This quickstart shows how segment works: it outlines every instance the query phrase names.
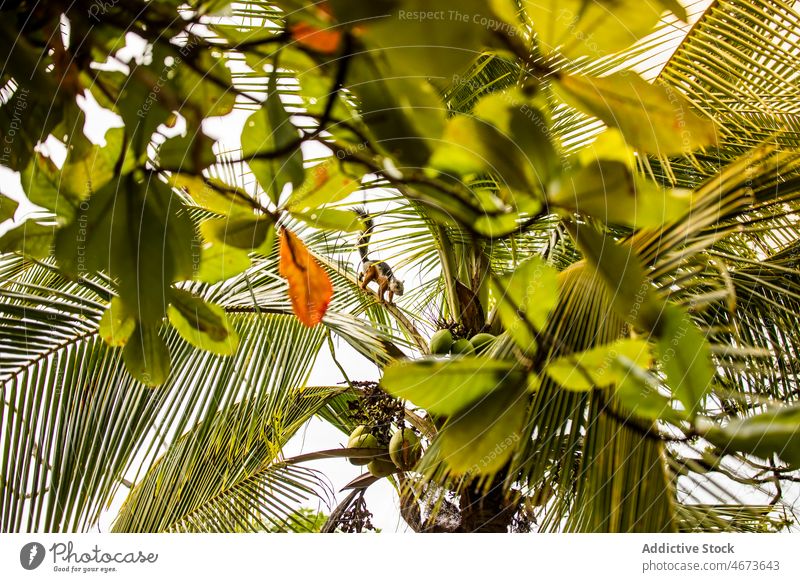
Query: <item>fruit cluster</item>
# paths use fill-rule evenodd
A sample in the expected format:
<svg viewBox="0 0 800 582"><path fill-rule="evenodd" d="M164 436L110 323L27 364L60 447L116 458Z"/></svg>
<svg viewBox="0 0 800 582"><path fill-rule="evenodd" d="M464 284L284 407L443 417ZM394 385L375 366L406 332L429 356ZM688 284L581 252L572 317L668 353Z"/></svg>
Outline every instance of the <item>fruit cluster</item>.
<svg viewBox="0 0 800 582"><path fill-rule="evenodd" d="M399 471L406 471L413 468L421 456L422 449L419 437L410 428L402 428L393 434L388 444L388 451L385 445L381 445L375 435L372 434L367 426L359 425L351 432L347 445L347 449L378 449L382 450L382 456L358 457L350 457L350 462L355 465L366 465L370 473L376 477L384 477ZM391 462L385 458L387 452Z"/></svg>
<svg viewBox="0 0 800 582"><path fill-rule="evenodd" d="M432 337L430 341L430 353L438 355L480 355L490 348L496 338L494 335L487 333L479 333L473 336L469 339L464 338L454 339L452 332L448 329L439 329Z"/></svg>

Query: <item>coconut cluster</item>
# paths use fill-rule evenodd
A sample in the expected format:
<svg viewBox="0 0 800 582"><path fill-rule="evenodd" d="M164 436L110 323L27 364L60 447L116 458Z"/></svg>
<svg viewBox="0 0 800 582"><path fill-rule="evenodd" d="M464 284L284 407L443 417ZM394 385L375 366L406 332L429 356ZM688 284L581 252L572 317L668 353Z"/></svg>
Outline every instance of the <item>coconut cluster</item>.
<svg viewBox="0 0 800 582"><path fill-rule="evenodd" d="M352 431L349 437L347 448L352 449L382 449L383 457L358 457L354 456L349 458L350 462L355 465L366 465L370 473L376 477L384 477L399 471L407 471L412 469L420 459L422 452L422 446L419 438L414 431L408 428L402 428L393 434L388 445L388 449L381 445L375 436L369 432L369 428L364 425L360 425ZM385 458L386 452L391 461Z"/></svg>
<svg viewBox="0 0 800 582"><path fill-rule="evenodd" d="M464 338L454 339L452 332L448 329L440 329L432 337L430 343L430 353L438 355L480 355L489 349L496 339L494 335L487 333L479 333L468 339Z"/></svg>

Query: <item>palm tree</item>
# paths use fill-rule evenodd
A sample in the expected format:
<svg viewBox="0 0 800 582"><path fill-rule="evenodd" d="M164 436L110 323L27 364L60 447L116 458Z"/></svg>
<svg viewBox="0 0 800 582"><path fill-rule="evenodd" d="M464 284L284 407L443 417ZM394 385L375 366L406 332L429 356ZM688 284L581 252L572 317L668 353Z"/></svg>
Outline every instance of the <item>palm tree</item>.
<svg viewBox="0 0 800 582"><path fill-rule="evenodd" d="M124 276L105 266L72 275L59 237L51 254L52 223L67 226L23 153L18 164L27 198L48 209L0 237L0 382L3 388L0 517L3 531L82 531L94 527L113 498L125 494L113 531L307 531L309 514L297 507L320 498L331 508L323 531L360 530L367 521L363 492L382 477L365 473L339 499L310 461L333 457L380 458L385 452L331 444L325 451L286 458L284 446L311 418L319 417L347 434L366 423L384 445L393 429L408 426L422 436L426 452L413 470L387 476L401 498L401 515L415 531L773 531L793 525L792 489L798 480L797 333L792 321L800 311L797 219L800 50L796 37L800 17L792 5L774 1L702 0L685 3L655 2L655 20L641 31L621 13L605 12L594 43L558 42L540 25L549 2L497 3L493 35L455 78L378 75L349 43L361 42L352 30L327 29L330 14L292 1L235 3L222 21L211 13L214 3L194 2L213 33L203 42L224 47L232 74L227 94L223 69L207 63L198 78L216 106L199 99L200 119L185 115L191 144L151 162L147 171L167 178L198 231L203 274L178 286L203 302L181 311L174 297L167 325L149 323L143 310L126 315ZM318 326L302 325L283 279L285 267L271 218L296 235L333 284L334 295ZM271 121L269 155L253 155L244 130L241 149L216 152L216 163L200 173L204 144L198 121L231 94L230 106L260 115L262 100ZM393 306L360 288L355 255L360 224L350 209L359 201L379 223L370 251L415 280ZM382 370L381 388L341 371L342 384L310 386L307 381L320 352L336 353L342 341ZM440 328L465 339L487 331L498 337L480 357L431 357L429 339ZM323 169L339 189L304 208L294 192L313 199L320 191L301 187L303 165ZM540 180L525 194L513 149L517 144ZM213 320L235 350L211 342L200 322L204 316ZM98 74L97 101L112 109L115 85ZM300 141L328 144L324 160L299 154ZM621 22L636 43L612 44L614 22ZM292 182L294 208L269 188ZM421 62L412 49L402 62L388 59L397 72ZM661 97L652 97L633 74L618 76L621 70L638 70ZM507 125L481 112L524 112ZM717 140L695 147L712 118ZM461 144L489 160L477 171ZM143 356L119 348L133 332ZM631 200L615 179L639 181ZM626 115L655 124L642 132L629 124ZM55 193L70 199L64 171ZM370 10L330 1L332 11ZM2 106L11 119L19 91ZM228 213L244 200L251 215ZM92 149L93 172L105 167ZM214 240L215 219L228 226ZM248 245L233 239L242 224ZM585 26L578 11L566 24ZM127 127L135 115L119 107ZM439 123L443 140L428 134ZM277 60L272 49L290 43ZM129 163L118 154L114 171ZM132 288L144 294L140 274ZM121 13L110 9L108 27Z"/></svg>

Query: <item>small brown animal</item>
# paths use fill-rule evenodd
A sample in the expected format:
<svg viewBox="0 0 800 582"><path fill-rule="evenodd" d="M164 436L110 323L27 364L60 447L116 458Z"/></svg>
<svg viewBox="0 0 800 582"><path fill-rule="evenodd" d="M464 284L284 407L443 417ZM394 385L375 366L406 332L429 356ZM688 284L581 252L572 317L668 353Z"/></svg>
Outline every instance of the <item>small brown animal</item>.
<svg viewBox="0 0 800 582"><path fill-rule="evenodd" d="M357 213L361 216L365 225L365 229L358 241L358 248L364 272L359 275L360 287L365 290L370 282L376 281L379 287L378 296L381 303L387 303L385 296L388 290L388 304L393 304L394 295L402 296L404 292L403 282L396 278L391 268L386 262L370 260L368 256L368 245L374 226L372 219L363 209L356 209Z"/></svg>

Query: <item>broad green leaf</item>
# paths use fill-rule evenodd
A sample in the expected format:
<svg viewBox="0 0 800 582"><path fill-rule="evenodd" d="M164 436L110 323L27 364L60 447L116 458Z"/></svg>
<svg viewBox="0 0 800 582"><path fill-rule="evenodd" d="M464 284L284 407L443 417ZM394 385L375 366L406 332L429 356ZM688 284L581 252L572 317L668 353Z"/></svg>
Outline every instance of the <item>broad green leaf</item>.
<svg viewBox="0 0 800 582"><path fill-rule="evenodd" d="M733 420L723 427L714 426L710 421L699 424L705 438L726 452L734 451L752 454L770 461L774 453L793 468L800 468L800 405L777 407L752 417Z"/></svg>
<svg viewBox="0 0 800 582"><path fill-rule="evenodd" d="M253 202L248 194L239 188L230 186L215 178L208 178L183 174L175 174L169 177L168 183L175 188L179 189L188 194L196 205L218 214L229 215L243 214L251 215L254 209Z"/></svg>
<svg viewBox="0 0 800 582"><path fill-rule="evenodd" d="M555 84L559 95L570 105L620 130L629 144L644 152L665 156L688 153L700 147L712 145L717 142L716 125L710 118L702 117L693 111L689 102L678 90L665 84L650 84L634 73L627 72L612 74L602 78L573 75L562 75Z"/></svg>
<svg viewBox="0 0 800 582"><path fill-rule="evenodd" d="M79 276L89 272L104 271L117 279L121 298L127 307L135 311L137 321L148 323L160 322L166 312L166 293L172 282L192 278L194 268L192 245L195 234L194 228L178 195L157 179L138 181L131 174L108 184L93 194L91 198L82 204L75 220L56 234L56 256L62 269L72 276Z"/></svg>
<svg viewBox="0 0 800 582"><path fill-rule="evenodd" d="M688 22L688 15L685 7L677 0L656 0L657 3L662 6L662 8L670 11L677 17L684 22Z"/></svg>
<svg viewBox="0 0 800 582"><path fill-rule="evenodd" d="M243 272L251 266L251 262L248 251L218 243L206 242L202 246L200 266L193 279L212 284L231 278Z"/></svg>
<svg viewBox="0 0 800 582"><path fill-rule="evenodd" d="M466 176L488 172L495 174L503 186L522 193L545 189L558 172L558 158L549 138L548 123L539 109L521 99L517 90L490 95L481 99L474 108L474 114L456 116L448 121L442 140L436 149L430 161L432 167L441 171Z"/></svg>
<svg viewBox="0 0 800 582"><path fill-rule="evenodd" d="M423 167L427 163L434 146L438 144L445 126L447 110L440 96L425 78L386 75L369 60L357 60L351 64L352 90L360 102L359 110L362 118L385 150L403 163L415 168Z"/></svg>
<svg viewBox="0 0 800 582"><path fill-rule="evenodd" d="M535 352L535 334L543 328L550 313L556 305L558 298L557 272L540 257L534 257L519 265L513 273L500 277L492 286L497 298L497 310L505 329L523 351L529 354Z"/></svg>
<svg viewBox="0 0 800 582"><path fill-rule="evenodd" d="M102 339L109 345L115 347L120 347L126 344L136 328L136 319L132 312L127 308L119 297L114 297L101 318L99 325L99 333Z"/></svg>
<svg viewBox="0 0 800 582"><path fill-rule="evenodd" d="M632 172L636 171L636 155L635 150L631 148L620 131L615 128L608 128L601 132L590 145L581 149L577 154L580 165L584 166L588 166L601 160L608 161L615 161L623 163Z"/></svg>
<svg viewBox="0 0 800 582"><path fill-rule="evenodd" d="M510 234L518 229L520 216L516 213L510 212L511 213L496 214L492 215L484 214L478 217L472 224L476 232L484 236L491 238L498 238L506 236Z"/></svg>
<svg viewBox="0 0 800 582"><path fill-rule="evenodd" d="M26 256L34 258L45 258L50 255L55 227L42 225L31 220L28 220L19 225L0 236L0 253L7 252L18 252Z"/></svg>
<svg viewBox="0 0 800 582"><path fill-rule="evenodd" d="M688 415L684 412L673 408L671 400L658 392L654 380L647 371L643 370L630 359L621 356L616 359L615 365L619 370L621 380L617 383L615 393L617 400L624 409L641 418L655 421L665 420L677 425L689 420Z"/></svg>
<svg viewBox="0 0 800 582"><path fill-rule="evenodd" d="M406 0L387 12L387 16L363 23L362 37L370 50L383 49L377 57L387 62L390 68L391 76L406 75L441 77L449 80L468 66L481 52L491 34L490 26L495 20L484 0L462 0L456 6L449 0Z"/></svg>
<svg viewBox="0 0 800 582"><path fill-rule="evenodd" d="M691 205L691 197L688 191L663 189L653 182L634 173L623 162L615 161L597 160L580 168L572 174L565 176L561 182L561 188L549 199L557 206L563 209L590 215L609 224L620 225L636 228L654 228L678 219L688 211Z"/></svg>
<svg viewBox="0 0 800 582"><path fill-rule="evenodd" d="M127 147L123 153L125 145L125 130L121 128L110 128L105 135L105 145L97 145L85 140L85 147L81 149L74 146L75 138L71 140L68 156L60 172L60 179L58 183L59 192L64 193L74 199L84 200L93 192L97 190L114 179L131 171L135 165L135 159Z"/></svg>
<svg viewBox="0 0 800 582"><path fill-rule="evenodd" d="M429 359L413 361L396 361L385 368L381 384L384 389L395 397L409 400L416 405L436 414L452 415L476 400L504 386L523 386L525 379L524 373L514 367L513 362L493 360L483 358L463 357L456 359Z"/></svg>
<svg viewBox="0 0 800 582"><path fill-rule="evenodd" d="M588 225L584 224L571 228L571 233L587 260L600 275L613 299L615 309L627 322L635 323L646 331L652 331L657 322L661 308L650 283L646 278L644 268L635 252L627 243L618 243L612 238L601 234Z"/></svg>
<svg viewBox="0 0 800 582"><path fill-rule="evenodd" d="M253 249L262 245L274 229L274 224L271 217L251 215L237 215L227 218L220 218L208 219L201 224L201 232L207 240L217 242L241 249Z"/></svg>
<svg viewBox="0 0 800 582"><path fill-rule="evenodd" d="M675 305L667 304L663 310L655 334L658 338L656 349L660 363L666 376L667 383L675 395L682 403L692 417L698 413L700 404L708 391L715 374L708 343L687 312Z"/></svg>
<svg viewBox="0 0 800 582"><path fill-rule="evenodd" d="M330 161L315 166L307 171L304 183L292 192L286 203L286 208L294 212L309 209L315 209L322 205L338 202L356 191L360 186L359 180L342 172L338 162Z"/></svg>
<svg viewBox="0 0 800 582"><path fill-rule="evenodd" d="M514 144L513 152L519 152L522 167L524 167L531 183L537 188L543 190L560 173L560 161L551 140L551 123L545 113L546 104L524 97L517 88L500 93L494 93L482 98L475 104L474 111L475 117L493 125ZM507 156L512 152L504 152Z"/></svg>
<svg viewBox="0 0 800 582"><path fill-rule="evenodd" d="M318 208L304 212L292 212L291 215L296 218L305 222L311 226L323 230L330 230L348 232L362 231L364 227L363 222L356 212L324 208Z"/></svg>
<svg viewBox="0 0 800 582"><path fill-rule="evenodd" d="M17 202L5 196L0 195L0 223L13 219L18 206Z"/></svg>
<svg viewBox="0 0 800 582"><path fill-rule="evenodd" d="M662 9L661 3L654 0L523 0L522 5L529 19L533 23L542 52L549 52L557 49L567 57L589 56L595 58L626 48L652 31L659 19Z"/></svg>
<svg viewBox="0 0 800 582"><path fill-rule="evenodd" d="M168 139L158 148L158 163L160 167L172 170L178 170L190 174L199 174L205 169L215 163L216 159L212 149L214 141L200 131L193 133L189 131L186 136L179 136Z"/></svg>
<svg viewBox="0 0 800 582"><path fill-rule="evenodd" d="M456 413L447 423L438 436L443 459L454 473L477 475L495 473L505 465L519 444L520 433L527 409L527 400L524 386L508 387L494 391Z"/></svg>
<svg viewBox="0 0 800 582"><path fill-rule="evenodd" d="M50 159L38 153L34 155L29 164L21 173L21 183L30 201L52 211L64 220L72 220L78 207L94 192L100 189L115 178L130 172L134 165L134 159L126 149L125 160L120 160L123 144L123 130L119 128L112 128L105 135L106 145L102 146L90 143L83 135L73 137L65 161L60 169Z"/></svg>
<svg viewBox="0 0 800 582"><path fill-rule="evenodd" d="M232 328L225 312L221 307L206 302L183 290L173 289L171 295L171 304L168 309L168 317L173 326L183 338L191 344L201 349L220 355L231 355L236 351L239 342L237 332Z"/></svg>
<svg viewBox="0 0 800 582"><path fill-rule="evenodd" d="M242 155L249 165L258 182L274 203L278 205L280 194L286 184L292 184L295 188L300 186L304 180L303 156L299 146L290 149L283 155L273 157L272 152L288 147L299 139L298 130L293 126L281 101L277 88L276 74L272 74L268 84L268 95L266 103L246 121L241 135ZM259 160L258 155L267 156Z"/></svg>
<svg viewBox="0 0 800 582"><path fill-rule="evenodd" d="M167 345L159 335L155 327L138 325L123 349L123 358L127 369L136 380L148 386L156 386L161 384L167 379L170 369L170 357Z"/></svg>
<svg viewBox="0 0 800 582"><path fill-rule="evenodd" d="M175 57L169 54L172 50L156 42L153 46L153 62L149 65L136 65L132 67L129 75L115 71L102 71L98 73L98 78L105 88L116 92L117 98L106 105L121 116L125 124L125 134L135 157L144 156L152 140L153 135L161 124L167 124L174 116L172 112L180 108L181 99L175 91L175 83L165 83L164 73L169 71L165 65L165 59Z"/></svg>
<svg viewBox="0 0 800 582"><path fill-rule="evenodd" d="M232 80L230 70L226 67L224 58L220 55L214 55L210 49L200 47L200 39L190 34L184 46L178 49L181 54L187 54L192 60L192 66L177 57L175 62L173 83L176 91L183 101L182 112L187 105L194 108L199 116L195 121L199 121L206 117L226 115L233 110L236 95L232 89Z"/></svg>
<svg viewBox="0 0 800 582"><path fill-rule="evenodd" d="M619 341L582 352L560 357L547 364L544 371L553 380L567 390L580 391L586 391L596 388L605 388L619 383L628 373L616 364L618 357L625 357L634 365L647 370L652 364L650 349L647 341L639 339L621 339Z"/></svg>

